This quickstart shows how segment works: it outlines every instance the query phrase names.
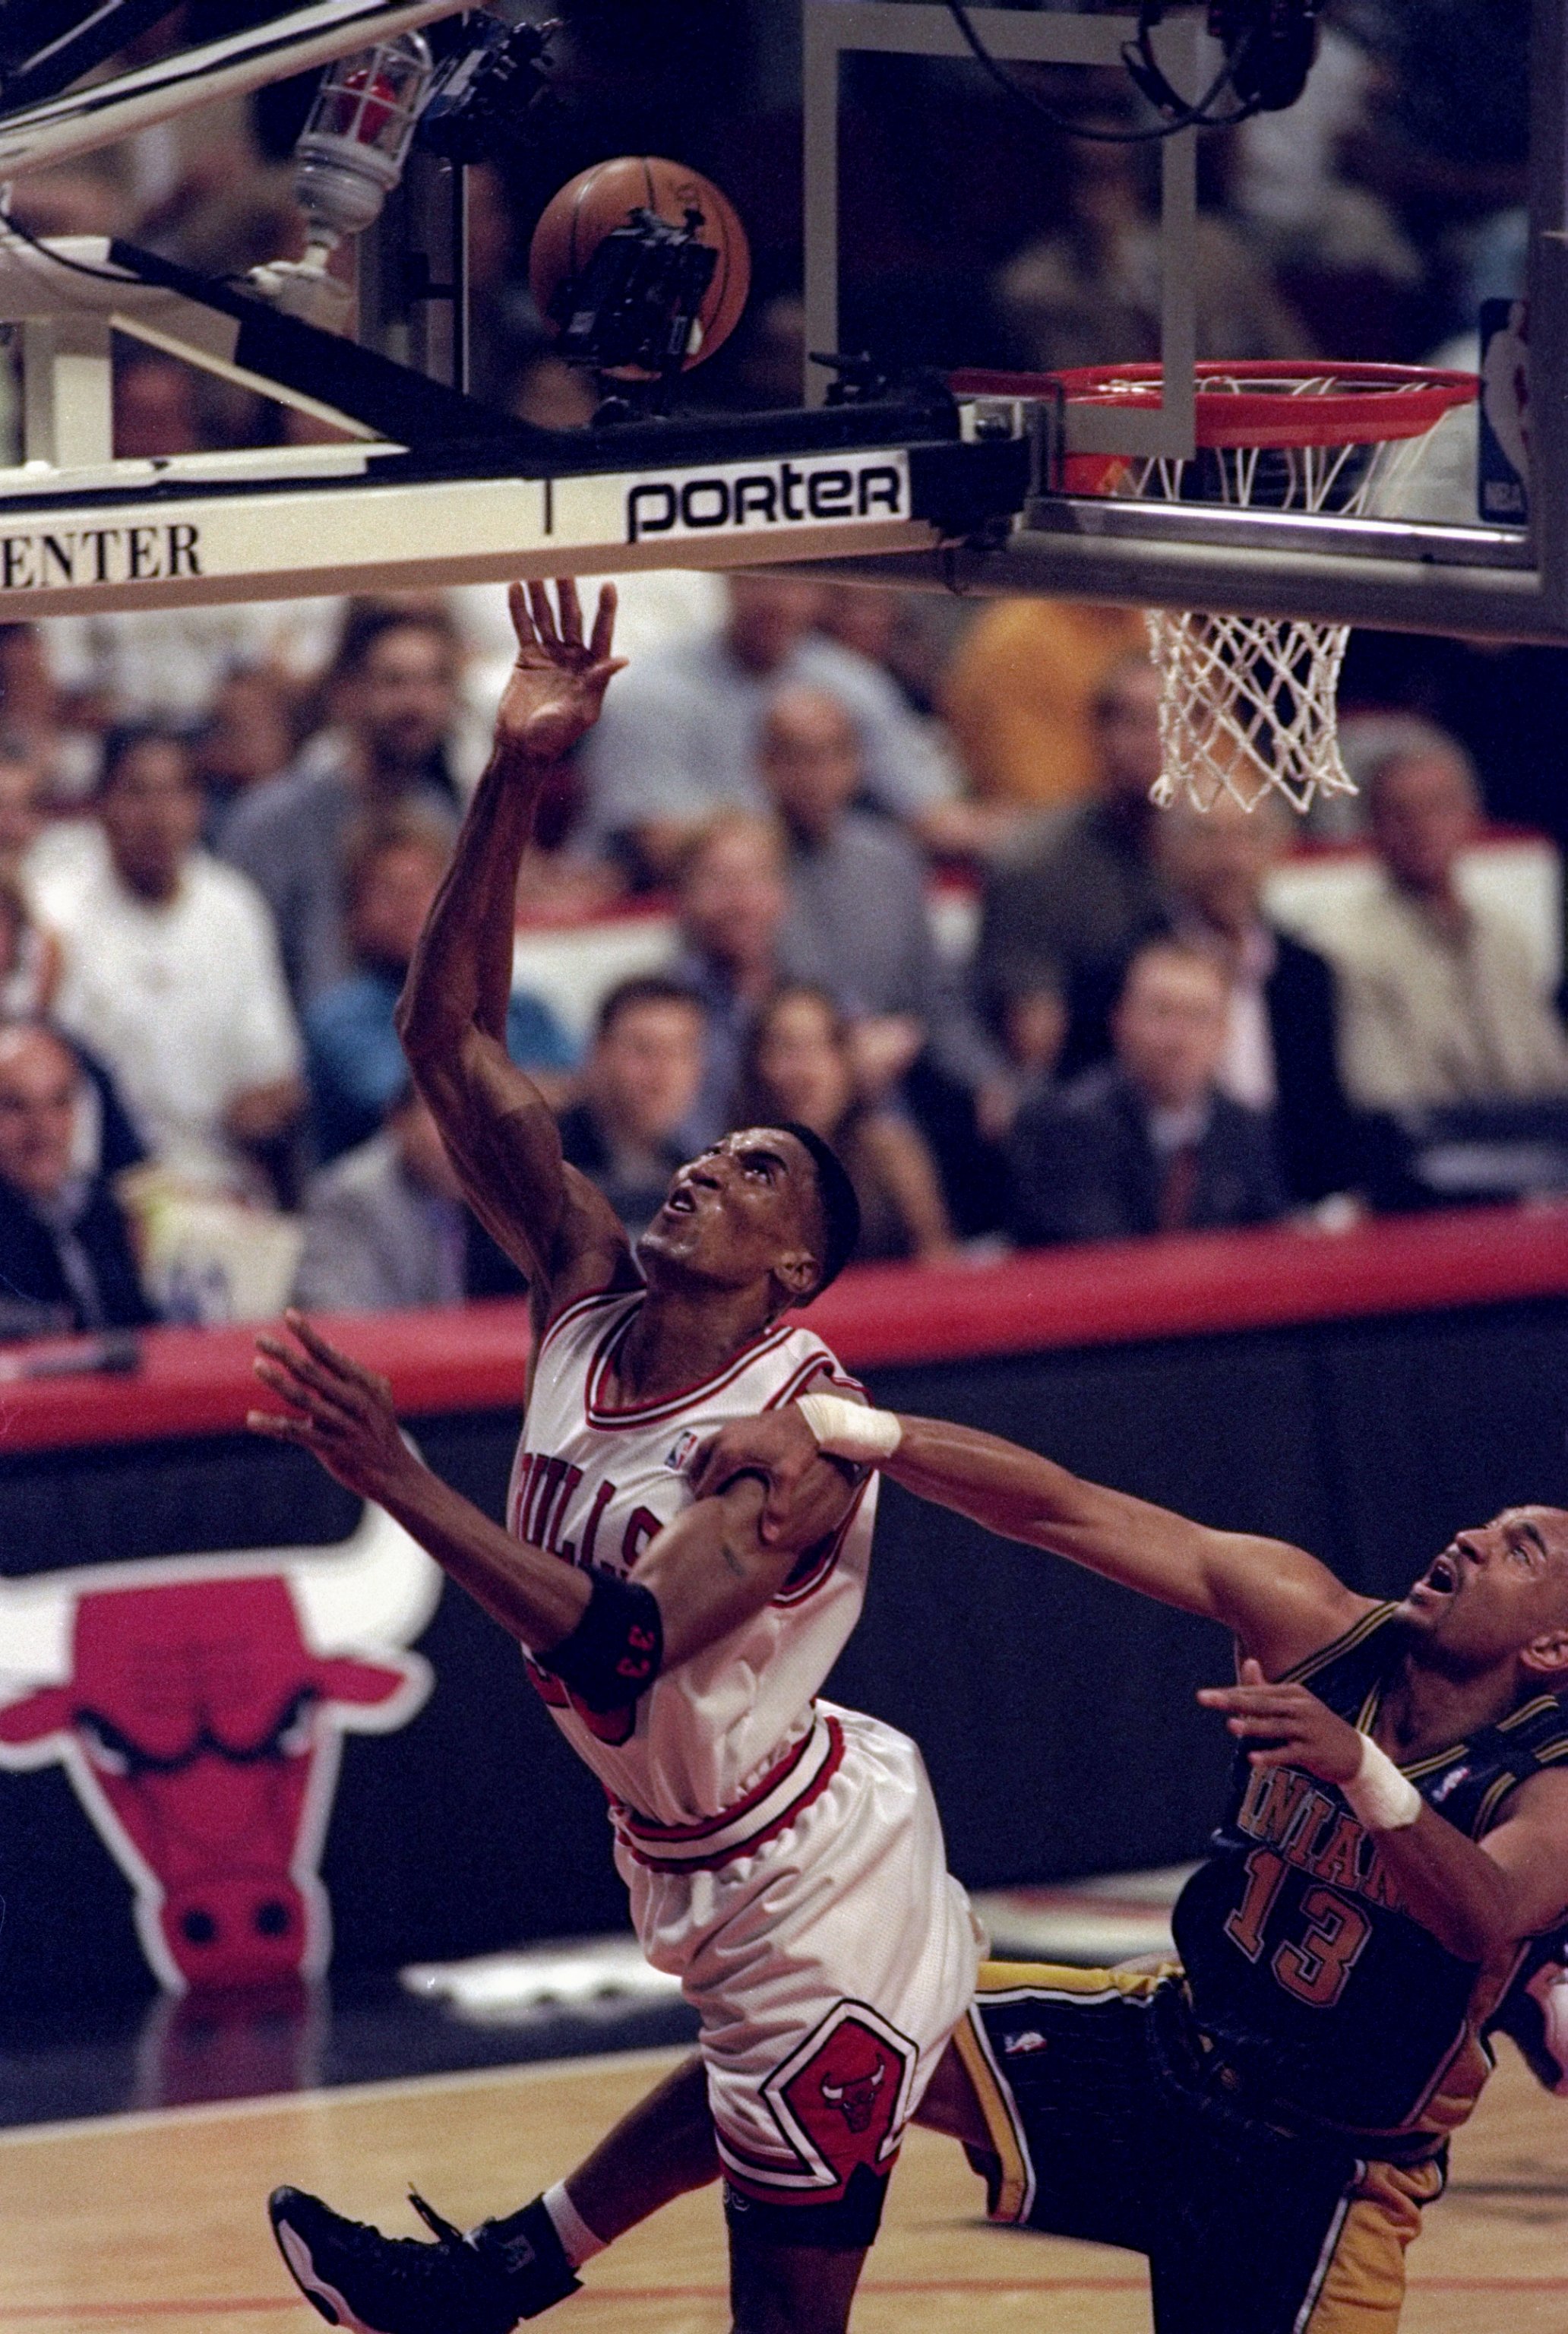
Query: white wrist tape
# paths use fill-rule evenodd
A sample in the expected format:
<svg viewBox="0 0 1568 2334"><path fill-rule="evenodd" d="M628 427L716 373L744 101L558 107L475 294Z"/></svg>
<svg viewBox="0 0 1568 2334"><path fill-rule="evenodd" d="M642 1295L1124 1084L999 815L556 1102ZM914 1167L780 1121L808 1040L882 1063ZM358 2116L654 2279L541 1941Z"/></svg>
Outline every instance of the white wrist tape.
<svg viewBox="0 0 1568 2334"><path fill-rule="evenodd" d="M1370 1831L1386 1831L1407 1828L1417 1820L1424 1802L1419 1790L1370 1736L1363 1736L1359 1767L1354 1777L1341 1788L1353 1813Z"/></svg>
<svg viewBox="0 0 1568 2334"><path fill-rule="evenodd" d="M891 1455L899 1446L903 1430L896 1414L863 1406L833 1395L814 1394L802 1397L797 1404L822 1452L862 1463L872 1463Z"/></svg>

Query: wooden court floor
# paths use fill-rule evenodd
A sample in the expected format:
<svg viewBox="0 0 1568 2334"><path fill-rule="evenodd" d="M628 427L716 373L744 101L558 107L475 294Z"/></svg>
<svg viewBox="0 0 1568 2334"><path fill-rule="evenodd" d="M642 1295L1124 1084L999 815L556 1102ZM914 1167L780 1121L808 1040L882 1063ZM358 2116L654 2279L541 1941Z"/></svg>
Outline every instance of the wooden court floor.
<svg viewBox="0 0 1568 2334"><path fill-rule="evenodd" d="M410 2181L452 2217L466 2221L515 2205L567 2166L672 2056L649 2052L0 2133L0 2334L308 2334L321 2323L293 2293L274 2252L261 2206L267 2188L283 2179L322 2192L351 2213L412 2234L418 2225L399 2200ZM1144 2334L1149 2314L1140 2263L1121 2252L990 2230L976 2219L980 2189L952 2145L917 2131L906 2151L856 2310L857 2334ZM1404 2334L1568 2334L1568 2104L1542 2095L1510 2053L1455 2153L1455 2181L1415 2250ZM718 2334L726 2327L721 2221L714 2191L678 2205L590 2267L591 2289L549 2320L568 2334Z"/></svg>

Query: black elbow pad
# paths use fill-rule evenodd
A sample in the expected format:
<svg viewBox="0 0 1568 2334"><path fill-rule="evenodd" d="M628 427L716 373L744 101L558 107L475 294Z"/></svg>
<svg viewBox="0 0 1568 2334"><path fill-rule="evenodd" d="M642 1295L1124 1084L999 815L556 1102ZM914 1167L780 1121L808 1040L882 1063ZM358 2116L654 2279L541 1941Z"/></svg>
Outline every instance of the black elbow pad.
<svg viewBox="0 0 1568 2334"><path fill-rule="evenodd" d="M662 1619L657 1600L647 1587L602 1569L591 1567L592 1589L590 1602L575 1629L552 1650L535 1656L539 1668L557 1676L590 1711L601 1714L627 1707L649 1688L659 1674L663 1652Z"/></svg>

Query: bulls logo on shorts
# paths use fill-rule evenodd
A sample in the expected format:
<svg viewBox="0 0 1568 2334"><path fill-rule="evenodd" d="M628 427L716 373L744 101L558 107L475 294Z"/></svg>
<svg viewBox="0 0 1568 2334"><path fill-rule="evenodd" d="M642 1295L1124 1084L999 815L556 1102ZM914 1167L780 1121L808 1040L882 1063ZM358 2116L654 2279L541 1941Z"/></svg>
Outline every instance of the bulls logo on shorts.
<svg viewBox="0 0 1568 2334"><path fill-rule="evenodd" d="M908 2095L916 2060L912 2045L867 2006L844 2002L771 2079L765 2088L780 2123L822 2178L825 2172L836 2189L860 2164L885 2172L898 2150L908 2112Z"/></svg>

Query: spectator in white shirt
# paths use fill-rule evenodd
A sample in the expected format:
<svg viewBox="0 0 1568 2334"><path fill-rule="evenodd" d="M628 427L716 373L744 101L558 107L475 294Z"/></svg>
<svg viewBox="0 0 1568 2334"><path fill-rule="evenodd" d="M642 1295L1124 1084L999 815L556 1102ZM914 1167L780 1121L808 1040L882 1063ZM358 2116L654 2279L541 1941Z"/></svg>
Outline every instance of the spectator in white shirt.
<svg viewBox="0 0 1568 2334"><path fill-rule="evenodd" d="M304 1107L300 1045L265 902L249 881L197 848L203 805L186 746L169 734L144 728L113 733L107 741L97 805L107 849L101 863L41 879L37 898L42 919L62 940L66 962L55 1009L60 1021L111 1068L153 1158L197 1186L262 1195L256 1153L288 1134Z"/></svg>

